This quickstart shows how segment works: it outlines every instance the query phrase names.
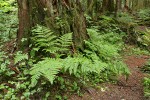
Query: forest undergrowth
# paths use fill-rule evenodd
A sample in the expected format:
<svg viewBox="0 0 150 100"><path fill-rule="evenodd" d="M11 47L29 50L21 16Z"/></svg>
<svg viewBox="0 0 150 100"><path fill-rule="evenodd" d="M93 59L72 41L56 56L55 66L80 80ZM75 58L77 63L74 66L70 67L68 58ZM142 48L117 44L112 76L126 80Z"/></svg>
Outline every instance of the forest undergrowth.
<svg viewBox="0 0 150 100"><path fill-rule="evenodd" d="M98 84L107 83L117 84L118 78L123 75L127 81L130 71L127 66L123 61L124 50L130 50L128 54L133 55L149 55L150 43L150 30L148 21L150 21L150 12L147 10L142 10L137 13L133 16L127 13L119 13L118 19L109 16L103 15L98 18L96 22L90 17L86 15L87 27L87 31L90 38L84 41L85 43L85 50L75 50L74 47L72 35L74 33L67 33L61 36L55 35L53 31L46 27L41 25L37 25L32 28L32 35L30 38L31 43L28 49L30 52L17 51L16 42L17 24L17 15L16 8L12 9L14 6L10 5L11 3L5 3L0 1L0 33L0 66L0 99L9 100L19 100L42 99L46 100L48 99L67 100L72 94L76 94L81 97L85 91L87 87L100 88ZM150 87L150 77L145 77L143 82L144 86L145 96L150 96L149 85ZM149 63L142 69L149 73ZM22 38L22 42L26 42L26 38ZM131 49L129 44L135 45ZM145 27L138 27L143 26Z"/></svg>

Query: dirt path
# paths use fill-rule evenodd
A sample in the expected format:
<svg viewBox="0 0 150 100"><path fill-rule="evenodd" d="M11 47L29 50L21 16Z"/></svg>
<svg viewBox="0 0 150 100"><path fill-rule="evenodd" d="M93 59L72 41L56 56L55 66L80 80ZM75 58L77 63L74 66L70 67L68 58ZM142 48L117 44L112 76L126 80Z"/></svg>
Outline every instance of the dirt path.
<svg viewBox="0 0 150 100"><path fill-rule="evenodd" d="M91 88L91 92L89 92L85 93L83 97L82 98L80 97L74 96L70 99L73 100L144 100L144 95L143 91L142 80L145 75L140 71L140 67L142 67L145 63L150 57L150 56L126 56L124 61L128 66L131 72L131 76L130 74L128 81L126 82L124 78L120 78L119 83L116 85L111 84L107 84L105 85L108 89L104 92L103 92L100 90L96 90Z"/></svg>

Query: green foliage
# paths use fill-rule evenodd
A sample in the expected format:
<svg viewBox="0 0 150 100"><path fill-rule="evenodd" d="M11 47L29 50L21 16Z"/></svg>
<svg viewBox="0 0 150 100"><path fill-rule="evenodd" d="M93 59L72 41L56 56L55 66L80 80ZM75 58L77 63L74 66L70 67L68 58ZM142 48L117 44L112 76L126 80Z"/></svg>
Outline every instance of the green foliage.
<svg viewBox="0 0 150 100"><path fill-rule="evenodd" d="M0 44L9 40L16 37L16 34L15 34L17 31L18 26L16 25L18 25L17 10L14 5L13 7L12 5L10 4L14 2L14 0L0 0L0 17L1 15L0 20ZM8 13L9 11L9 15Z"/></svg>
<svg viewBox="0 0 150 100"><path fill-rule="evenodd" d="M94 60L96 61L93 61L85 57L79 56L75 57L71 58L73 57L69 57L65 59L64 60L64 70L66 71L68 70L70 74L78 75L76 74L78 73L79 75L79 72L82 76L82 74L91 73L95 73L100 74L100 72L104 70L107 65L106 63L100 61Z"/></svg>
<svg viewBox="0 0 150 100"><path fill-rule="evenodd" d="M48 80L52 85L56 76L56 73L57 75L62 68L62 64L61 61L60 61L57 59L46 58L42 61L39 61L36 65L35 63L31 69L30 73L32 76L31 83L33 87L37 84L38 80L41 76L43 76L48 79Z"/></svg>
<svg viewBox="0 0 150 100"><path fill-rule="evenodd" d="M134 16L130 14L126 13L120 13L118 18L117 19L117 20L120 24L120 26L123 30L127 32L126 42L134 44L138 44L140 46L146 47L148 50L150 46L150 37L149 32L150 34L148 27L146 26L150 25L147 23L149 23L148 19L150 15L149 12L149 10L145 9L146 10L141 10L135 14L134 15Z"/></svg>
<svg viewBox="0 0 150 100"><path fill-rule="evenodd" d="M69 51L69 47L72 46L72 33L68 33L63 35L57 39L58 43L58 47L61 48L59 50L60 52L65 51Z"/></svg>
<svg viewBox="0 0 150 100"><path fill-rule="evenodd" d="M42 50L45 50L47 52L51 52L52 53L57 51L58 49L56 45L57 43L56 38L57 38L54 34L53 36L53 32L52 32L47 28L43 26L38 26L38 24L36 28L32 30L33 38L32 39L34 43L32 44L36 44L35 45L38 49L43 48L45 48Z"/></svg>
<svg viewBox="0 0 150 100"><path fill-rule="evenodd" d="M13 74L15 73L9 69L8 66L10 63L9 58L8 60L8 56L6 56L5 52L0 52L0 75L1 73L0 79L3 80L3 78L9 77Z"/></svg>
<svg viewBox="0 0 150 100"><path fill-rule="evenodd" d="M113 62L109 64L108 70L111 70L107 72L109 73L110 72L109 76L110 75L109 77L112 77L114 74L115 77L113 78L118 79L116 77L121 75L125 75L125 78L128 79L128 77L130 74L129 68L128 70L126 63L125 65L122 61L113 61Z"/></svg>
<svg viewBox="0 0 150 100"><path fill-rule="evenodd" d="M14 100L19 100L20 98L25 99L29 99L29 96L34 93L33 91L29 90L30 80L29 81L28 76L27 74L29 70L27 70L27 67L22 70L24 71L20 74L17 74L13 69L13 68L18 70L20 66L21 68L23 64L25 66L26 61L24 60L27 60L27 55L25 54L20 53L22 52L18 52L16 53L14 58L16 62L17 65L18 63L18 66L14 66L12 63L13 63L13 59L9 59L9 57L5 55L7 54L4 52L0 52L0 76L1 74L0 78L1 82L0 80L0 99L9 100L13 99ZM19 95L22 94L21 97L18 97L18 95ZM20 92L21 90L22 92L22 93ZM10 64L11 63L11 66ZM11 67L12 66L14 67ZM16 76L18 77L15 77Z"/></svg>
<svg viewBox="0 0 150 100"><path fill-rule="evenodd" d="M26 54L22 54L22 52L20 51L18 51L15 56L14 61L15 65L16 64L24 60L28 60L28 55Z"/></svg>
<svg viewBox="0 0 150 100"><path fill-rule="evenodd" d="M14 11L12 10L16 8L15 7L11 5L15 3L15 0L0 0L0 12L5 12L5 13L10 11Z"/></svg>
<svg viewBox="0 0 150 100"><path fill-rule="evenodd" d="M146 50L139 48L132 48L131 50L131 54L138 55L149 55L150 53L148 50Z"/></svg>
<svg viewBox="0 0 150 100"><path fill-rule="evenodd" d="M143 84L144 86L144 93L145 97L150 97L150 78L145 77L144 80Z"/></svg>
<svg viewBox="0 0 150 100"><path fill-rule="evenodd" d="M39 51L37 50L41 50L47 53L53 53L68 52L69 50L69 48L72 44L72 33L65 34L59 37L54 34L51 30L43 26L41 26L37 25L32 31L33 34L32 39L34 46L33 46L34 48L32 49Z"/></svg>
<svg viewBox="0 0 150 100"><path fill-rule="evenodd" d="M150 58L144 67L143 65L143 68L141 70L149 75L146 76L148 77L144 77L143 82L144 89L144 93L145 97L146 97L150 98Z"/></svg>
<svg viewBox="0 0 150 100"><path fill-rule="evenodd" d="M125 64L121 60L119 53L122 50L123 44L122 38L124 34L118 27L114 19L106 16L102 16L97 19L101 20L96 24L89 26L88 33L90 37L89 41L85 41L85 50L82 52L78 51L78 54L70 54L72 45L72 33L67 33L63 35L59 36L59 35L48 28L43 26L37 25L32 31L31 41L32 43L31 47L30 58L28 58L28 55L23 53L19 51L14 54L14 62L15 67L21 72L18 74L14 73L13 71L8 69L9 63L10 65L9 59L4 53L0 54L0 62L1 66L0 73L4 75L0 78L4 83L0 85L0 92L4 97L0 95L2 99L30 99L33 95L33 97L37 95L42 97L39 99L49 99L50 95L58 99L66 99L66 97L62 95L68 90L71 92L75 92L79 95L81 95L80 91L83 85L90 83L99 84L97 83L113 80L117 78L118 76L124 74L127 78L130 73ZM12 85L13 87L6 85L4 81L7 76L11 77L7 83ZM66 23L60 20L62 19L57 19L60 25ZM6 93L3 92L5 89L8 90ZM1 32L5 33L6 29ZM0 39L3 37L1 34ZM17 25L14 22L13 25ZM53 96L53 95L57 94L59 95ZM7 22L6 26L9 23ZM9 13L9 11L6 12ZM1 22L2 21L0 17Z"/></svg>
<svg viewBox="0 0 150 100"><path fill-rule="evenodd" d="M146 73L150 74L150 59L149 59L145 66L142 68L142 71Z"/></svg>
<svg viewBox="0 0 150 100"><path fill-rule="evenodd" d="M7 100L13 100L26 99L31 100L29 99L31 94L33 94L33 92L29 91L28 85L29 87L29 83L26 79L26 82L21 83L23 82L13 81L8 81L8 84L12 85L10 87L9 85L5 84L5 83L0 85L0 91L3 90L8 90L8 92L2 95L6 95L1 97L0 95L1 100L2 99ZM21 97L17 96L20 92L20 91L24 91L23 92ZM11 87L12 86L16 87L15 88Z"/></svg>
<svg viewBox="0 0 150 100"><path fill-rule="evenodd" d="M135 20L133 16L127 13L121 12L118 14L118 16L117 20L122 23L126 23L126 25L131 24L135 24Z"/></svg>
<svg viewBox="0 0 150 100"><path fill-rule="evenodd" d="M114 32L110 32L105 34L98 32L98 30L92 29L88 29L88 32L90 36L90 41L85 41L86 47L87 49L85 50L86 56L90 57L90 59L100 61L102 61L106 63L107 62L106 68L108 75L107 77L116 76L123 74L128 77L128 76L130 73L126 65L121 61L119 53L119 51L121 51L123 46L122 37L125 35L123 34L115 34ZM118 61L117 62L117 58L119 58L120 61Z"/></svg>
<svg viewBox="0 0 150 100"><path fill-rule="evenodd" d="M149 21L150 19L150 9L142 9L138 11L137 14L138 19L142 21Z"/></svg>
<svg viewBox="0 0 150 100"><path fill-rule="evenodd" d="M123 44L121 36L124 36L122 35L118 35L120 34L113 35L116 33L110 32L106 34L103 34L99 32L98 32L94 29L88 29L88 32L91 38L90 41L87 41L85 42L88 49L93 51L96 52L97 55L101 58L103 58L109 60L120 55L117 53L120 51L122 46L123 46Z"/></svg>
<svg viewBox="0 0 150 100"><path fill-rule="evenodd" d="M137 31L138 35L137 41L142 45L147 47L150 48L150 29L148 29L141 31Z"/></svg>
<svg viewBox="0 0 150 100"><path fill-rule="evenodd" d="M104 16L100 16L98 19L98 22L94 22L95 24L90 27L93 28L97 28L99 32L104 33L104 34L110 32L118 33L122 33L121 29L119 27L118 22L112 17L106 16L102 15Z"/></svg>
<svg viewBox="0 0 150 100"><path fill-rule="evenodd" d="M81 75L88 74L86 73L91 73L93 72L98 74L105 68L107 64L106 64L102 62L97 61L96 63L96 61L92 62L92 61L84 57L68 57L64 59L59 59L45 58L44 60L40 61L36 64L34 64L32 69L31 70L30 74L32 75L32 80L31 80L34 87L37 83L37 80L42 76L43 76L48 79L48 80L52 85L53 83L55 78L58 73L63 70L65 72L63 73L68 72L70 73L70 76L72 74L76 76Z"/></svg>

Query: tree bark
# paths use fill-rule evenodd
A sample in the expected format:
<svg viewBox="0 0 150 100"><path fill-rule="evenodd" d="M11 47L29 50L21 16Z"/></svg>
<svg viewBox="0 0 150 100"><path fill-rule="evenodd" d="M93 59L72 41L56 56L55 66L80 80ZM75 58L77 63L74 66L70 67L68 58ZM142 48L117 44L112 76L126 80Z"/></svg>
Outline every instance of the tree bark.
<svg viewBox="0 0 150 100"><path fill-rule="evenodd" d="M18 48L20 48L24 47L25 48L29 46L22 43L21 44L21 39L25 37L26 37L28 41L29 39L31 27L33 27L37 24L43 25L50 28L50 29L56 33L56 35L61 35L66 33L73 32L73 42L76 49L84 49L84 40L87 40L89 37L86 30L86 21L84 15L83 7L80 0L57 0L18 0L19 12L19 23L18 40ZM56 24L56 18L59 17L64 23L63 27L61 24L60 26ZM26 43L29 44L29 41Z"/></svg>
<svg viewBox="0 0 150 100"><path fill-rule="evenodd" d="M115 11L115 17L117 17L117 15L119 8L119 0L116 0L116 4Z"/></svg>
<svg viewBox="0 0 150 100"><path fill-rule="evenodd" d="M30 35L30 31L29 33L30 29L30 18L29 14L28 1L26 0L17 0L18 4L18 13L19 23L19 27L17 35L17 44L18 42L17 47L18 50L23 50L23 52L26 48L27 46L28 48L29 43L29 39L28 39Z"/></svg>
<svg viewBox="0 0 150 100"><path fill-rule="evenodd" d="M118 0L118 9L121 10L122 8L122 0Z"/></svg>
<svg viewBox="0 0 150 100"><path fill-rule="evenodd" d="M80 2L80 0L77 0L75 4L74 2L74 9L75 7L74 11L74 15L73 18L74 16L73 21L73 34L74 32L73 36L75 47L80 48L82 51L84 48L84 40L87 40L89 38L87 34L86 27L86 20L84 16L84 11L82 10L82 6Z"/></svg>
<svg viewBox="0 0 150 100"><path fill-rule="evenodd" d="M113 13L111 12L115 11L114 6L114 0L103 0L102 6L102 10L104 14L106 12Z"/></svg>

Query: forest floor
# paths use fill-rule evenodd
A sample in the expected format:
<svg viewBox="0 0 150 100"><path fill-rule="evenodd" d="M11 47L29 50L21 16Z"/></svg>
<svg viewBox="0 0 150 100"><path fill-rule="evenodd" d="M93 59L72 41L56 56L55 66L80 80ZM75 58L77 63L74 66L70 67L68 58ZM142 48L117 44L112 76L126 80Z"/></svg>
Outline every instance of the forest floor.
<svg viewBox="0 0 150 100"><path fill-rule="evenodd" d="M128 67L130 70L131 74L128 79L127 82L124 77L120 77L118 82L117 84L113 84L109 83L101 84L101 85L106 88L102 89L99 89L89 88L87 92L81 97L75 96L75 95L70 98L70 100L149 100L145 98L144 99L144 95L142 81L146 74L143 73L140 69L144 66L148 59L150 59L150 56L146 55L124 55L123 57L124 61L128 66Z"/></svg>

